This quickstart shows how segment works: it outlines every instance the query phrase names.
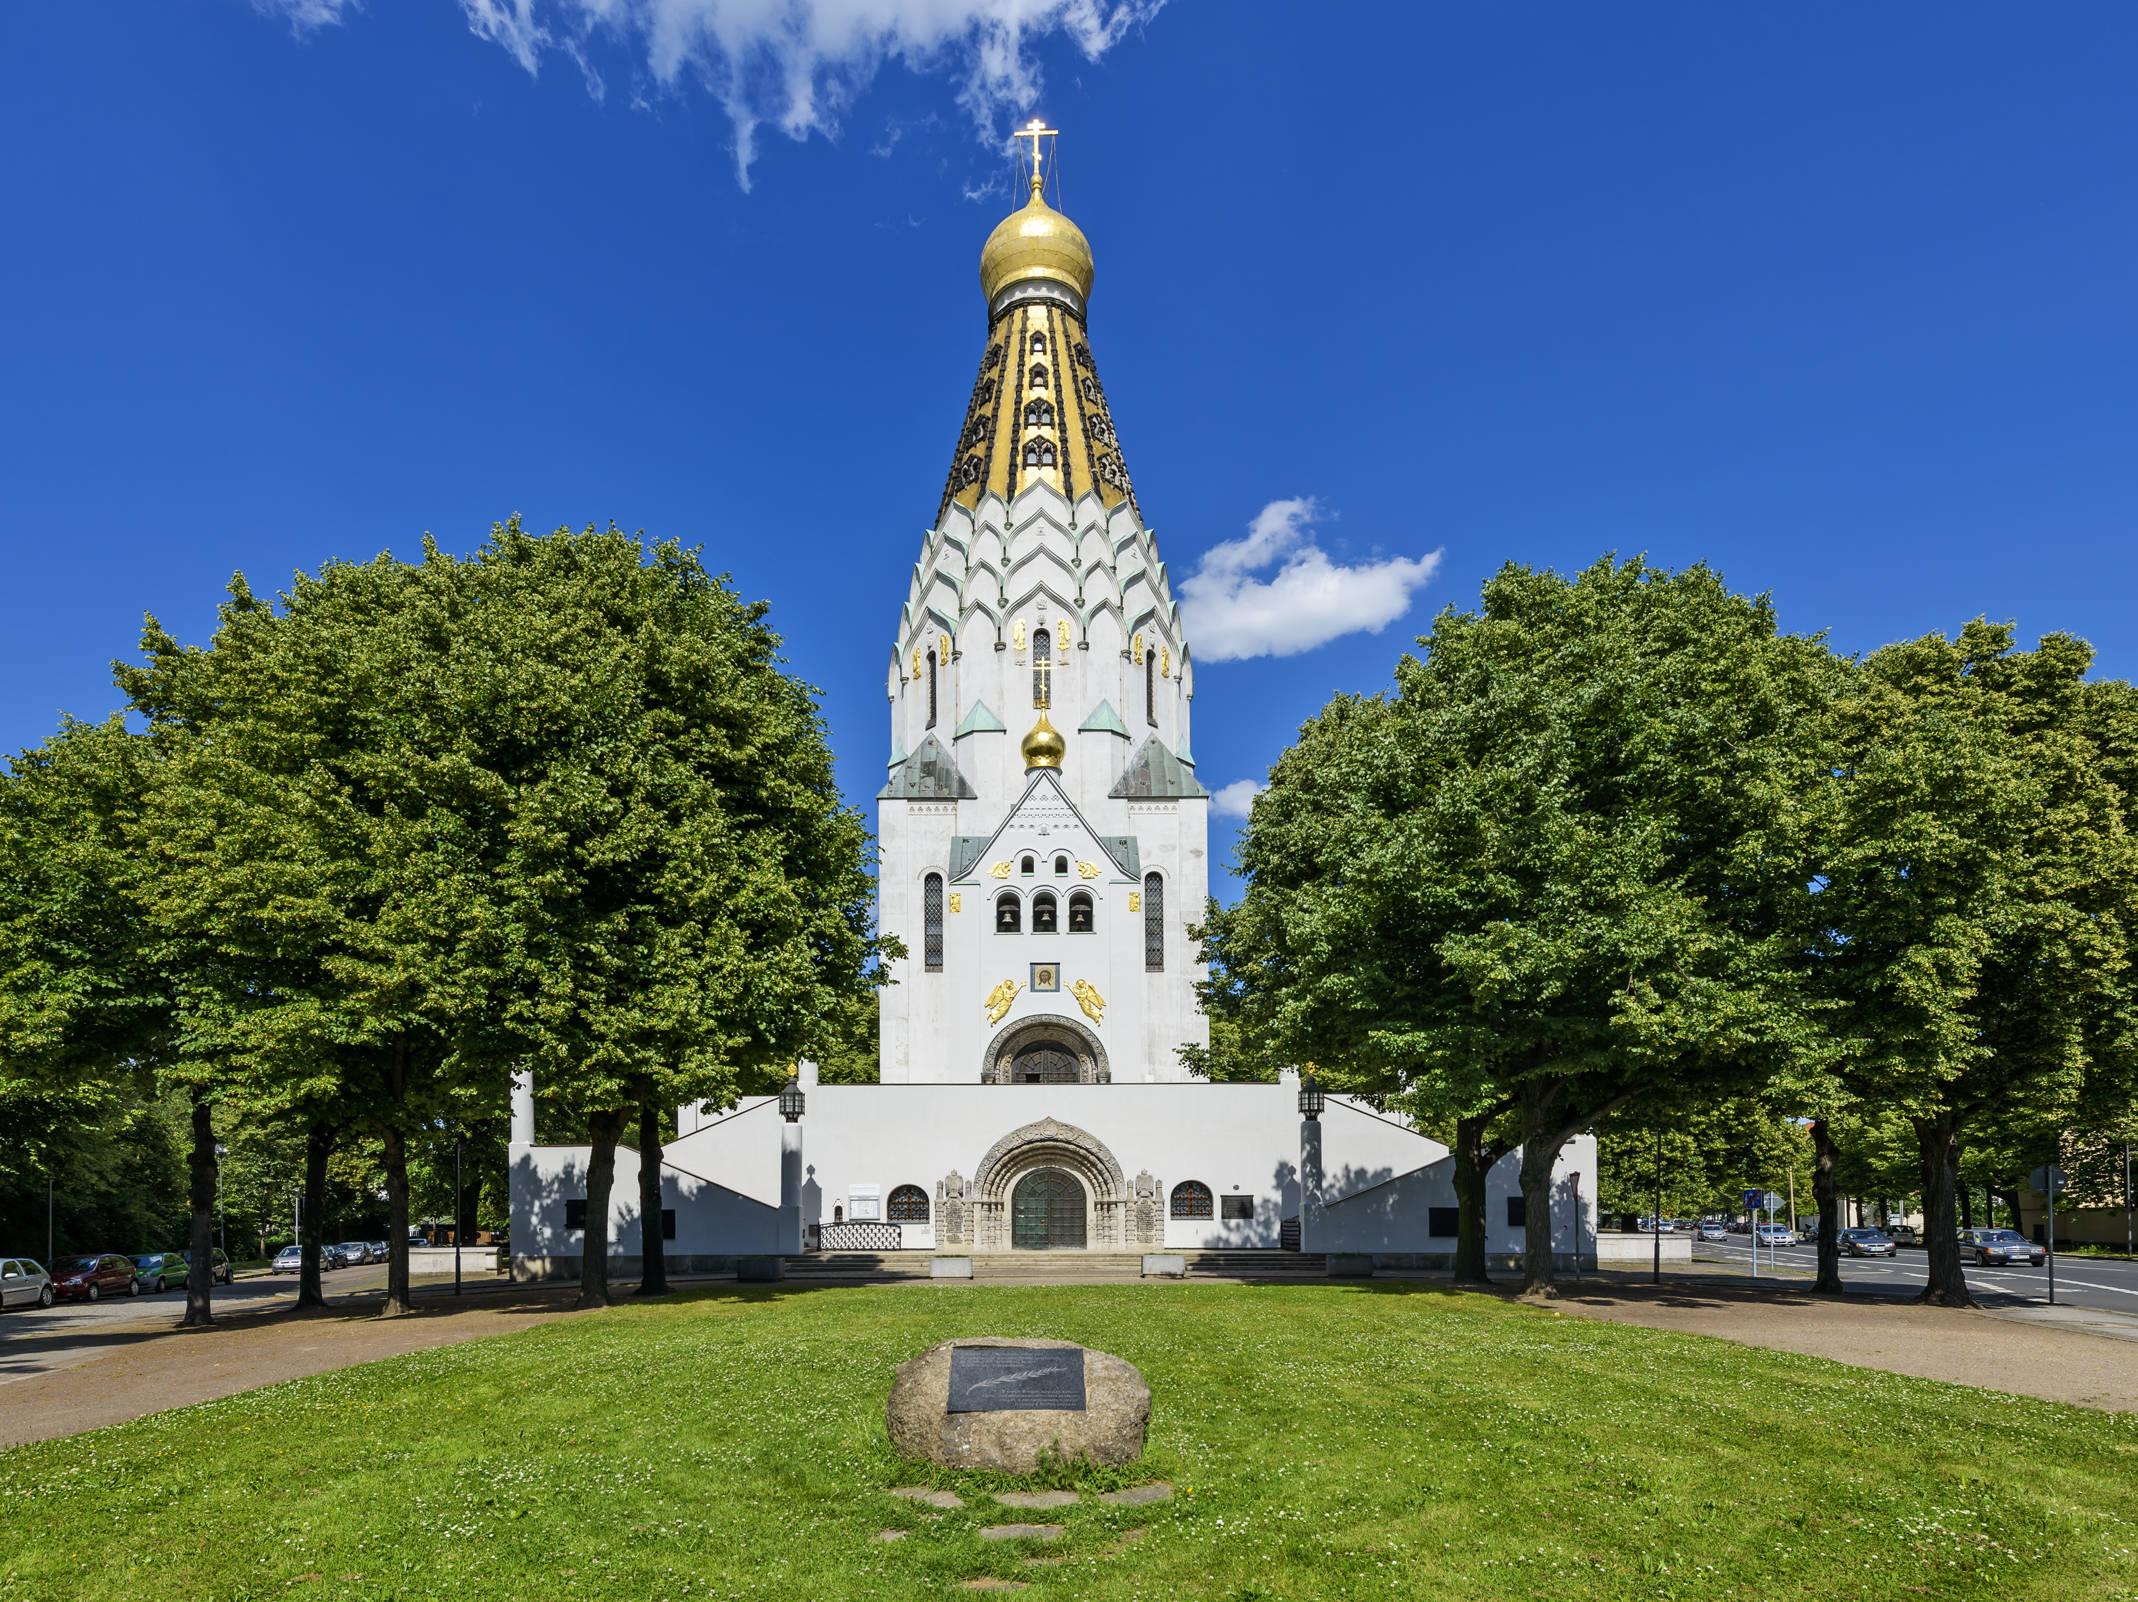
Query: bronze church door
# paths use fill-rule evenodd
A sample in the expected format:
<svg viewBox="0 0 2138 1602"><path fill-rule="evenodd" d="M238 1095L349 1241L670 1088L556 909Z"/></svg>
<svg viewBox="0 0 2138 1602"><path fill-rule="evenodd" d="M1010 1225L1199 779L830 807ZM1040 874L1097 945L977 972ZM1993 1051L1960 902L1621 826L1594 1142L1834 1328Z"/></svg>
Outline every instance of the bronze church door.
<svg viewBox="0 0 2138 1602"><path fill-rule="evenodd" d="M1019 1250L1080 1249L1086 1245L1085 1197L1082 1185L1069 1173L1055 1168L1039 1168L1024 1176L1016 1185L1011 1197L1012 1247Z"/></svg>

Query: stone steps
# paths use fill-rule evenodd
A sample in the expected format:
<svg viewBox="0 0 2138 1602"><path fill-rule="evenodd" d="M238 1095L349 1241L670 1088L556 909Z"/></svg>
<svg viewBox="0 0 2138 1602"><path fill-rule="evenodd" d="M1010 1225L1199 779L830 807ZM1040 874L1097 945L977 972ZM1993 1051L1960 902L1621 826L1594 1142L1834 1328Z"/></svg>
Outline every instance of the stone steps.
<svg viewBox="0 0 2138 1602"><path fill-rule="evenodd" d="M1104 1282L1141 1280L1142 1252L1064 1251L973 1253L974 1281ZM931 1278L931 1251L819 1252L785 1258L786 1277L799 1280L923 1280ZM1184 1250L1187 1278L1326 1278L1326 1255L1266 1249L1224 1249Z"/></svg>

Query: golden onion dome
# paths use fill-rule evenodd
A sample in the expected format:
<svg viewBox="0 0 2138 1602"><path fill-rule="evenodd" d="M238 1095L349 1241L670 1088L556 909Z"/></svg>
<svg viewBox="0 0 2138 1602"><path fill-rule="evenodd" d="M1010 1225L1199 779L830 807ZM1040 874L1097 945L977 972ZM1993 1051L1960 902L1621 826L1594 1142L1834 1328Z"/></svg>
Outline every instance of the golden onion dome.
<svg viewBox="0 0 2138 1602"><path fill-rule="evenodd" d="M1081 301L1089 296L1094 276L1094 263L1087 239L1075 223L1043 202L1039 177L1034 175L1028 205L1003 220L990 235L981 253L980 274L984 296L991 307L998 292L1010 283L1028 279L1046 279L1069 286Z"/></svg>
<svg viewBox="0 0 2138 1602"><path fill-rule="evenodd" d="M1028 772L1043 768L1060 771L1066 751L1066 741L1063 735L1053 727L1043 711L1037 723L1024 738L1020 747Z"/></svg>

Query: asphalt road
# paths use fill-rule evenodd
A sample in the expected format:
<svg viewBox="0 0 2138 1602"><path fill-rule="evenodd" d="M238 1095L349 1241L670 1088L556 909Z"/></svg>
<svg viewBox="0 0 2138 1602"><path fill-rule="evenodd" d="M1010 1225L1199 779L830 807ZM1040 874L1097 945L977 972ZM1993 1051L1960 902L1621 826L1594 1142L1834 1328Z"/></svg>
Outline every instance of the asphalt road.
<svg viewBox="0 0 2138 1602"><path fill-rule="evenodd" d="M2138 1316L2138 1263L2117 1259L2061 1255L2056 1262L2056 1302ZM1843 1255L1840 1266L1844 1285L1891 1295L1911 1294L1922 1289L1928 1277L1923 1249L1902 1247L1894 1258L1853 1258ZM1985 1302L2047 1303L2049 1272L2047 1266L1985 1269L1966 1263L1963 1268L1973 1293ZM1808 1245L1760 1252L1759 1273L1763 1279L1770 1271L1770 1262L1786 1278L1812 1279L1816 1272L1815 1247ZM1733 1237L1726 1243L1694 1242L1695 1261L1725 1265L1739 1273L1750 1274L1749 1248L1744 1237Z"/></svg>

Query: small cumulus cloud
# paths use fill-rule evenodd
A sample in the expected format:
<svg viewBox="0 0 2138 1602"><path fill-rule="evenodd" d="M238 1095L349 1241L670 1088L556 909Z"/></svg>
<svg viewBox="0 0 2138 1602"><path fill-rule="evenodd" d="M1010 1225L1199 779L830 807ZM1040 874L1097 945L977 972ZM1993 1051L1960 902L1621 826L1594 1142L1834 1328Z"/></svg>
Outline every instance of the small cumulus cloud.
<svg viewBox="0 0 2138 1602"><path fill-rule="evenodd" d="M622 51L660 94L695 85L719 101L733 128L738 181L747 190L761 130L770 127L794 140L837 133L841 116L888 61L953 78L955 98L991 147L1005 115L1030 111L1043 85L1034 46L1050 36L1063 36L1093 62L1158 13L1166 0L456 0L471 32L505 50L531 76L553 55L578 68L596 99L605 92L594 58L603 50ZM299 35L337 22L362 9L359 0L251 0L257 11L285 19Z"/></svg>
<svg viewBox="0 0 2138 1602"><path fill-rule="evenodd" d="M1255 797L1267 789L1266 785L1250 779L1242 779L1223 786L1212 794L1212 810L1222 816L1246 817L1250 815Z"/></svg>
<svg viewBox="0 0 2138 1602"><path fill-rule="evenodd" d="M1300 654L1353 632L1377 633L1408 612L1414 593L1430 580L1442 559L1439 550L1417 558L1395 557L1348 566L1335 564L1309 532L1325 516L1316 498L1301 497L1271 501L1255 516L1243 538L1214 545L1180 587L1186 629L1198 659L1208 662Z"/></svg>

